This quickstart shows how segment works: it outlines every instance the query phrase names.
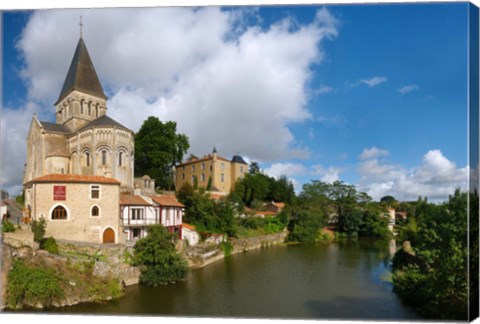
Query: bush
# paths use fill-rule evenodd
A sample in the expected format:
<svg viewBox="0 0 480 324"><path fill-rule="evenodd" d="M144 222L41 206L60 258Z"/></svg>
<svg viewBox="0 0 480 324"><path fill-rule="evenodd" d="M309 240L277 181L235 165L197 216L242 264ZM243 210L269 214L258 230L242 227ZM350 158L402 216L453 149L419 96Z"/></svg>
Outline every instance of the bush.
<svg viewBox="0 0 480 324"><path fill-rule="evenodd" d="M31 229L34 235L34 241L40 243L41 243L44 238L45 233L46 223L45 219L42 217L38 220L32 220L31 223Z"/></svg>
<svg viewBox="0 0 480 324"><path fill-rule="evenodd" d="M7 220L2 223L2 231L3 233L14 232L16 228L14 227L16 226Z"/></svg>
<svg viewBox="0 0 480 324"><path fill-rule="evenodd" d="M33 305L39 303L46 306L51 305L52 301L63 296L63 292L60 286L60 279L58 278L53 270L40 267L28 267L24 262L17 259L13 261L13 266L8 276L7 299L7 304L13 308L24 305Z"/></svg>
<svg viewBox="0 0 480 324"><path fill-rule="evenodd" d="M49 253L54 254L58 254L59 250L58 251L58 246L55 239L53 237L49 237L46 239L42 240L41 248L48 251Z"/></svg>
<svg viewBox="0 0 480 324"><path fill-rule="evenodd" d="M188 272L188 264L176 251L173 241L173 237L162 225L157 225L149 228L147 237L139 240L136 244L134 250L134 257L133 262L135 266L140 266L141 270L140 283L145 285L154 286L161 284L173 283L184 280Z"/></svg>

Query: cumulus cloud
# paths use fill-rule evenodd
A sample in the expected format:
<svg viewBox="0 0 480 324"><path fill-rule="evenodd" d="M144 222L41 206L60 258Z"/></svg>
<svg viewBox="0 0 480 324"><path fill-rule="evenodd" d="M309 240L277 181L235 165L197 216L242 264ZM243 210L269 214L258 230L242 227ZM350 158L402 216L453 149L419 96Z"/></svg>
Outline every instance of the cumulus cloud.
<svg viewBox="0 0 480 324"><path fill-rule="evenodd" d="M421 165L408 169L404 168L399 165L389 164L380 162L375 158L367 160L361 161L357 170L361 178L359 182L359 189L366 192L377 200L386 195L391 195L400 200L414 200L421 196L438 201L447 199L457 188L467 190L468 174L468 166L461 168L457 167L454 163L444 156L440 150L430 150L425 154Z"/></svg>
<svg viewBox="0 0 480 324"><path fill-rule="evenodd" d="M414 84L409 84L411 85L407 85L400 88L398 90L402 95L419 89L418 85Z"/></svg>
<svg viewBox="0 0 480 324"><path fill-rule="evenodd" d="M332 183L340 179L341 168L333 166L329 166L326 170L322 165L317 164L312 167L312 172L311 172L313 175L320 176L320 181L328 183Z"/></svg>
<svg viewBox="0 0 480 324"><path fill-rule="evenodd" d="M365 148L358 158L361 160L365 160L379 157L384 156L388 156L389 154L390 153L386 150L377 148L378 147L372 147L370 148Z"/></svg>
<svg viewBox="0 0 480 324"><path fill-rule="evenodd" d="M52 105L57 99L78 39L79 31L77 23L79 16L83 16L83 35L99 77L108 96L108 114L134 131L138 130L144 119L151 115L177 122L178 130L190 137L191 153L202 156L216 145L221 155L229 156L238 152L257 161L270 162L287 158L305 158L309 156L309 150L299 146L288 126L293 123L301 123L313 117L308 110L308 82L312 76L312 65L321 63L323 59L322 42L338 35L338 20L325 8L318 10L314 19L309 23L301 24L288 17L275 21L268 26L260 26L256 10L223 10L217 7L193 8L170 8L48 10L37 11L32 14L17 44L17 48L24 62L21 74L28 88L28 100L47 108L51 114L45 119L52 119L54 111ZM15 127L28 129L31 112L25 108L17 108L18 114L29 117ZM7 151L13 149L8 139L4 147ZM9 126L8 118L15 118L6 114L5 120ZM25 160L24 155L18 157L21 162ZM22 173L18 167L15 173Z"/></svg>

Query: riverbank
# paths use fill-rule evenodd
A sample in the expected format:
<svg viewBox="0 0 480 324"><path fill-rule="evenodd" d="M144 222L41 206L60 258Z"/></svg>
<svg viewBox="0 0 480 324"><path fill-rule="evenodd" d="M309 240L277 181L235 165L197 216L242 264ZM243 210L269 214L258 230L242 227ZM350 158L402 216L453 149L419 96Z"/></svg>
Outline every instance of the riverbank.
<svg viewBox="0 0 480 324"><path fill-rule="evenodd" d="M51 254L44 250L40 250L28 228L23 228L14 233L5 233L3 237L2 264L2 278L0 309L13 309L18 310L26 308L40 309L51 306L58 307L68 306L86 302L98 302L110 300L121 296L124 287L139 284L140 270L130 264L134 248L121 245L89 244L76 242L58 241L59 254ZM190 247L180 243L176 249L187 259L190 269L201 268L231 255L283 243L288 232L239 239L232 239L226 244L201 244ZM42 299L37 296L19 295L19 291L26 288L22 286L8 285L9 272L16 266L16 273L21 269L27 269L29 273L47 274L48 282L54 282L58 287L60 293L52 298ZM29 277L19 281L30 281ZM16 291L6 291L9 287ZM229 250L224 248L230 244Z"/></svg>

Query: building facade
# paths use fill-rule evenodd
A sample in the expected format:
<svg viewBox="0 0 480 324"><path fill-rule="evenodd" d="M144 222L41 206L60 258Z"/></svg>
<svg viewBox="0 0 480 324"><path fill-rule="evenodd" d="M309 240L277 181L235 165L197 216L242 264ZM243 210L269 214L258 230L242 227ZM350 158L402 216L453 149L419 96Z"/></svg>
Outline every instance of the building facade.
<svg viewBox="0 0 480 324"><path fill-rule="evenodd" d="M102 176L119 180L121 192L132 192L133 186L134 132L107 116L106 98L82 37L78 44L59 97L55 105L56 123L41 121L34 115L27 137L27 159L24 174L24 183L48 174L66 174Z"/></svg>
<svg viewBox="0 0 480 324"><path fill-rule="evenodd" d="M218 156L215 147L212 153L202 158L195 158L175 166L175 182L177 190L187 183L193 186L197 183L198 187L202 187L208 190L228 194L234 190L235 183L238 179L243 178L248 171L248 165L239 155L235 155L231 160Z"/></svg>

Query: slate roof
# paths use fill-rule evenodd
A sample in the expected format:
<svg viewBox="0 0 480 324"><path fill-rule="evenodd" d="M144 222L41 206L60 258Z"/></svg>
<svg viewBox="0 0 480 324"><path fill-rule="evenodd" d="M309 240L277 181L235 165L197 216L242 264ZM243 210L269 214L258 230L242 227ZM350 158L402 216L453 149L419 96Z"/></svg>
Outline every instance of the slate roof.
<svg viewBox="0 0 480 324"><path fill-rule="evenodd" d="M88 128L102 126L114 126L119 128L123 128L125 130L132 132L132 131L106 115L104 115L88 123L82 127L76 132L78 132L82 131Z"/></svg>
<svg viewBox="0 0 480 324"><path fill-rule="evenodd" d="M234 155L231 162L236 163L246 164L247 166L247 164L243 159L242 157L238 155Z"/></svg>
<svg viewBox="0 0 480 324"><path fill-rule="evenodd" d="M107 99L100 82L84 42L82 38L80 38L78 43L64 83L58 99L55 105L67 96L71 91L76 90L105 99Z"/></svg>
<svg viewBox="0 0 480 324"><path fill-rule="evenodd" d="M50 122L40 121L45 131L50 132L54 132L59 133L68 134L71 132L69 128L67 126L60 124L52 123Z"/></svg>

